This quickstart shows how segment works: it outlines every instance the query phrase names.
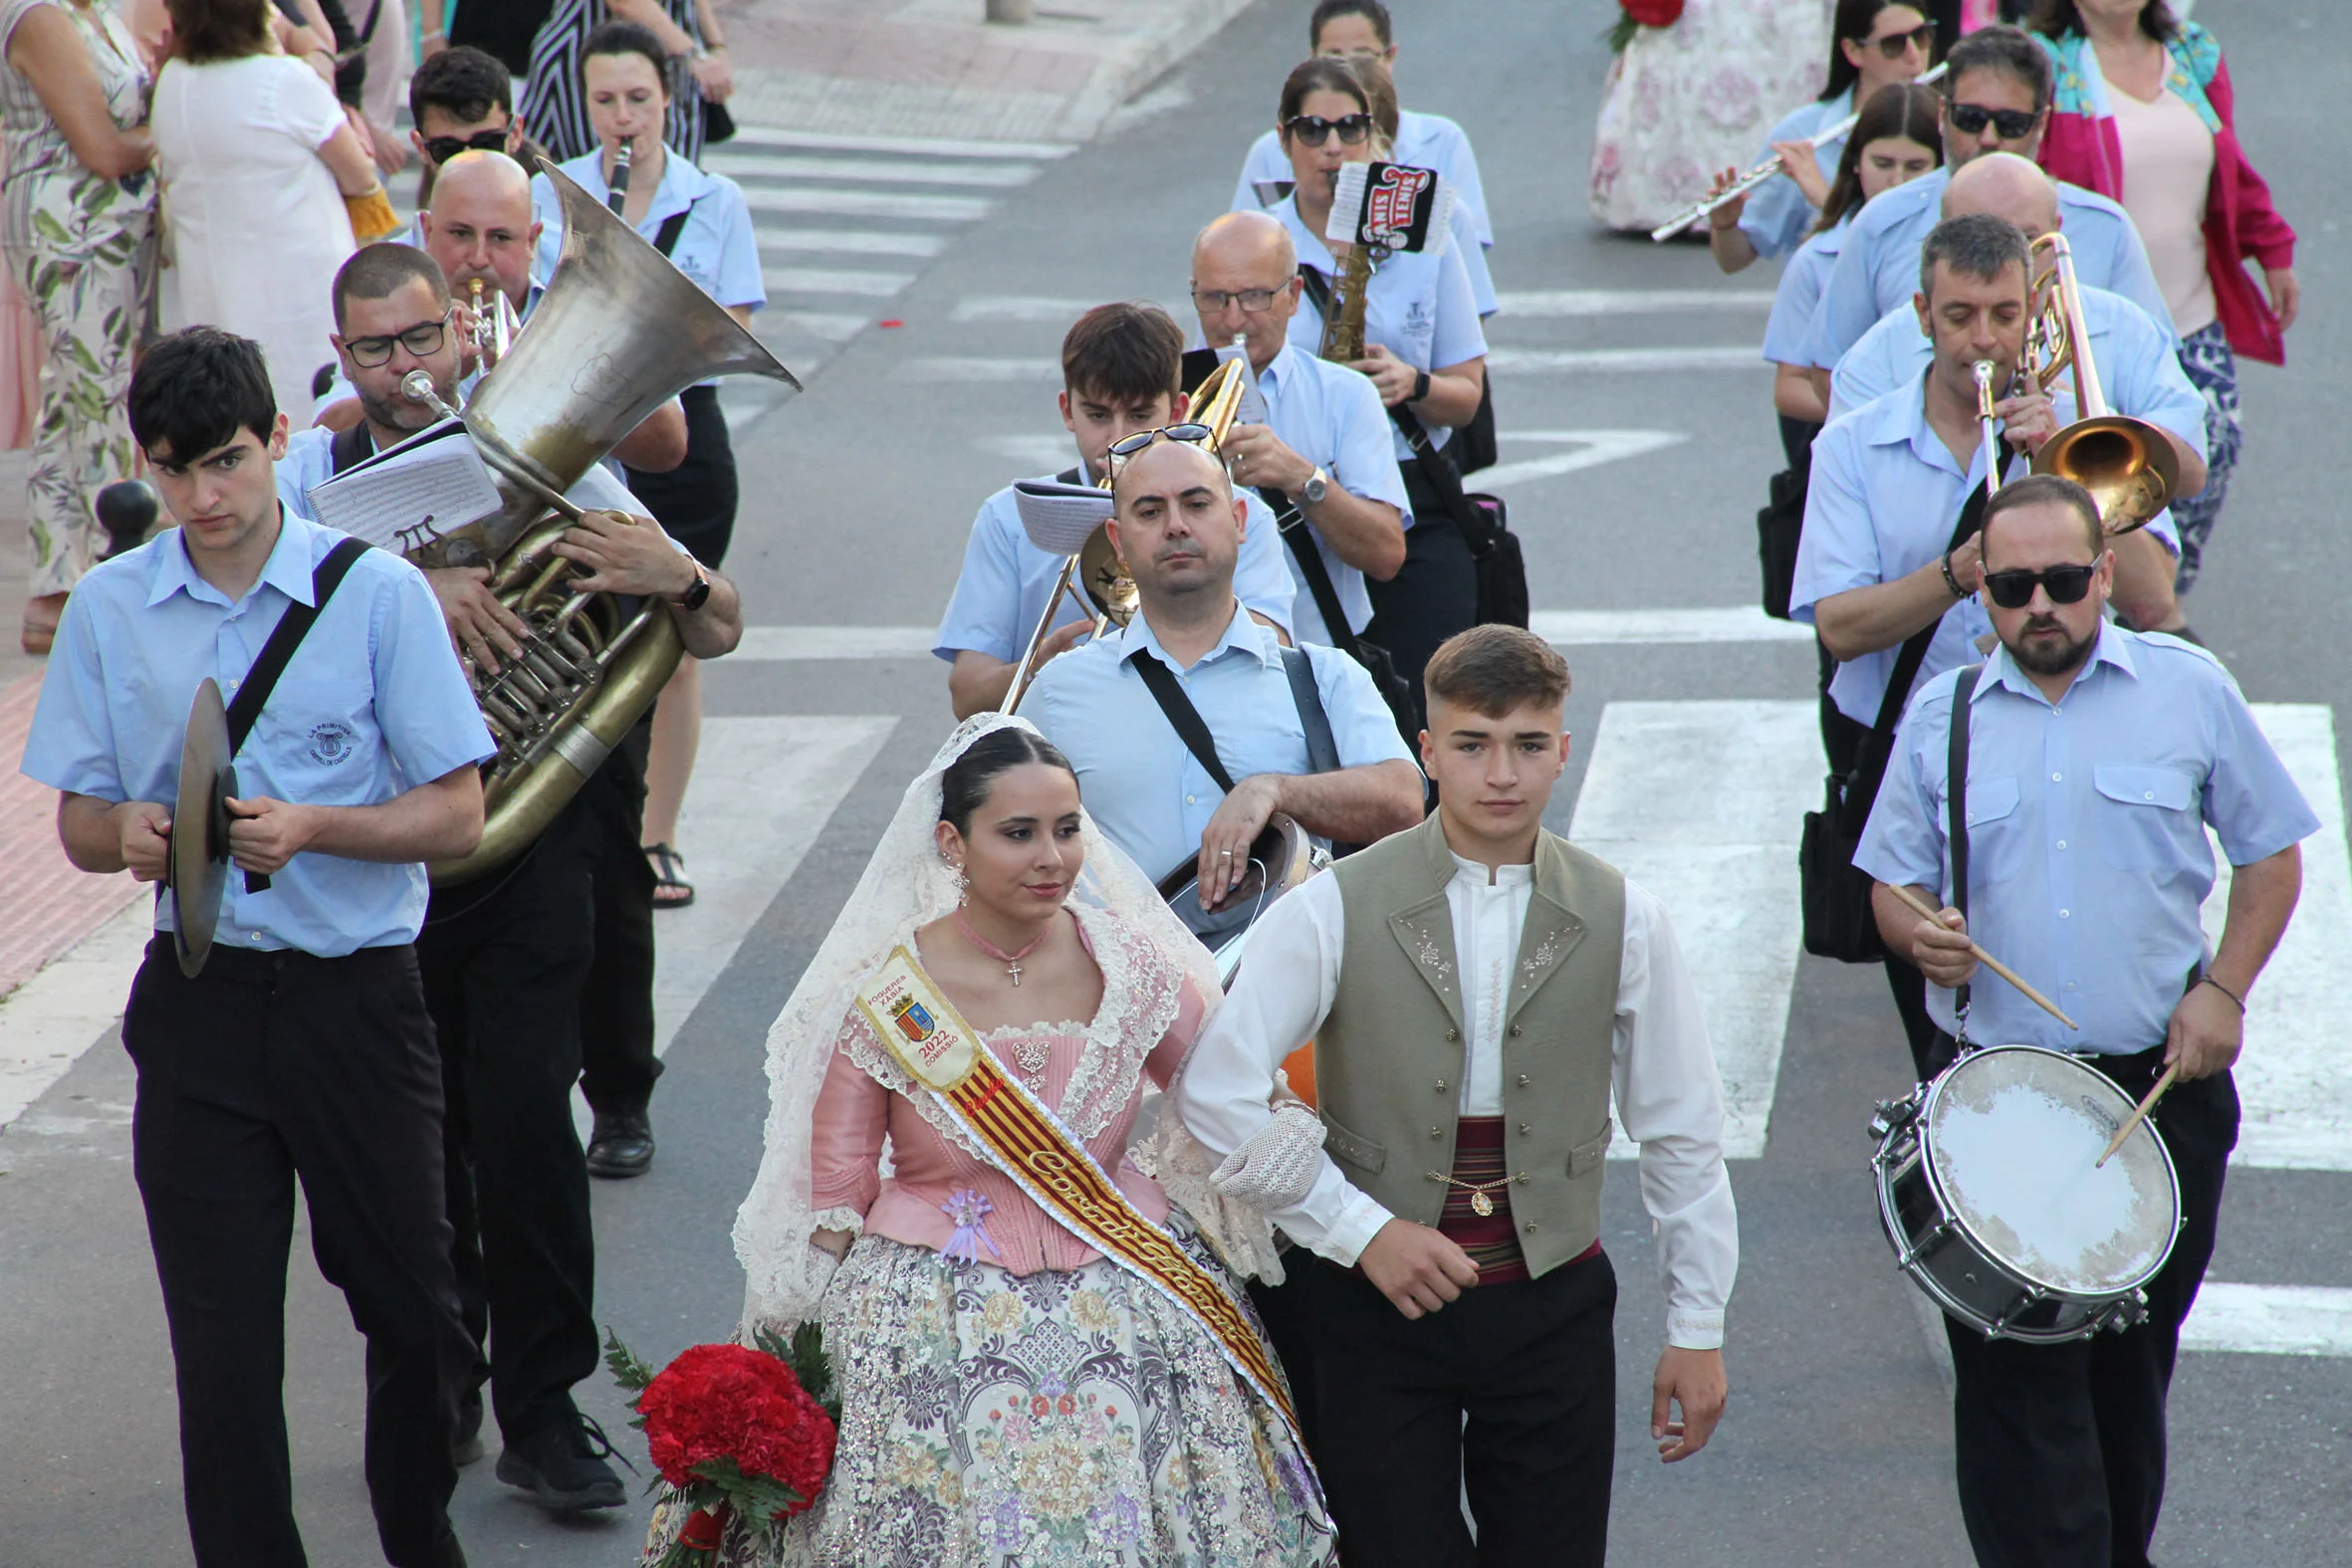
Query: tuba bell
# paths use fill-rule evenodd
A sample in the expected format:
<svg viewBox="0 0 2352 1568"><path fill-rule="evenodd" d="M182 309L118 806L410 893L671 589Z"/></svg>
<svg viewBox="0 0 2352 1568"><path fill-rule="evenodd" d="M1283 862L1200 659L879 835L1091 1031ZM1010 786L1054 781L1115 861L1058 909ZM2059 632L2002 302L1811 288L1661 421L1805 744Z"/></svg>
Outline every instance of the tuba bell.
<svg viewBox="0 0 2352 1568"><path fill-rule="evenodd" d="M529 319L458 416L492 472L504 504L486 519L426 541L406 554L422 567L489 567L490 588L530 628L520 655L494 671L466 662L469 681L499 750L484 767L486 827L474 853L430 867L437 886L460 885L497 869L530 846L659 695L683 649L666 609L646 603L629 613L612 593L575 594L568 585L580 570L550 549L578 514L564 496L611 447L680 390L716 374L753 373L800 386L789 369L654 247L550 163L541 161L563 204L564 240L554 278Z"/></svg>

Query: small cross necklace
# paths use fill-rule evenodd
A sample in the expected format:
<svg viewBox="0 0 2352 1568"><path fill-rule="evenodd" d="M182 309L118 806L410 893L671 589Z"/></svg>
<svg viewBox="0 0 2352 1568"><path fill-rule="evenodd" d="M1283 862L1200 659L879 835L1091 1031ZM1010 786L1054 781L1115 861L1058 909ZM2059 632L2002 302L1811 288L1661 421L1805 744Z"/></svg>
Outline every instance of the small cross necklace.
<svg viewBox="0 0 2352 1568"><path fill-rule="evenodd" d="M1029 944L1016 952L1007 952L982 938L965 918L962 910L959 906L953 913L953 920L960 933L975 947L988 956L1004 964L1015 988L1019 988L1024 971L1021 962L1037 950L1051 930L1051 925Z"/></svg>

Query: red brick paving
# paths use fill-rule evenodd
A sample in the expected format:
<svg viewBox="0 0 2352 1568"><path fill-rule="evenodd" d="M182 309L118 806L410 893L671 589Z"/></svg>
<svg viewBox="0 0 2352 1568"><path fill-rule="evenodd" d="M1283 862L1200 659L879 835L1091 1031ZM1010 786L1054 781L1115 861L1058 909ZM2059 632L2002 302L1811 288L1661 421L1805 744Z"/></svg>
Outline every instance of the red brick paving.
<svg viewBox="0 0 2352 1568"><path fill-rule="evenodd" d="M0 688L0 997L4 997L134 899L152 895L125 872L104 877L75 870L67 860L55 832L58 792L23 776L18 770L38 697L40 676L27 676Z"/></svg>

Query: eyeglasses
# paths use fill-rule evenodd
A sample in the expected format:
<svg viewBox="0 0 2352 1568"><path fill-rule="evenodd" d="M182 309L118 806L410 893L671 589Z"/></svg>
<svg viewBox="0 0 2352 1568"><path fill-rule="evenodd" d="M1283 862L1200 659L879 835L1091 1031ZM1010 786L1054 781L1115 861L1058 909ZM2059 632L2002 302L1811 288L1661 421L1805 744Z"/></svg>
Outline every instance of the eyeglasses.
<svg viewBox="0 0 2352 1568"><path fill-rule="evenodd" d="M1884 58L1890 61L1899 60L1914 48L1925 50L1932 46L1936 30L1931 23L1909 31L1866 40L1863 42L1875 44Z"/></svg>
<svg viewBox="0 0 2352 1568"><path fill-rule="evenodd" d="M1948 102L1946 112L1954 128L1965 135L1980 135L1989 122L1994 125L2001 139L2011 141L2020 140L2031 132L2040 117L2039 112L1989 109L1975 105Z"/></svg>
<svg viewBox="0 0 2352 1568"><path fill-rule="evenodd" d="M1110 444L1106 454L1106 466L1114 483L1126 463L1163 439L1172 442L1208 446L1214 433L1209 426L1199 422L1180 422L1164 427L1135 433Z"/></svg>
<svg viewBox="0 0 2352 1568"><path fill-rule="evenodd" d="M1983 581L1994 603L2000 608L2012 610L2023 608L2029 604L2038 585L2054 604L2073 604L2082 600L2089 590L2096 567L2095 563L2052 566L2039 571L2013 569L1985 573Z"/></svg>
<svg viewBox="0 0 2352 1568"><path fill-rule="evenodd" d="M436 165L443 164L469 150L505 151L510 133L510 126L477 131L468 137L448 136L425 137L424 146L427 157Z"/></svg>
<svg viewBox="0 0 2352 1568"><path fill-rule="evenodd" d="M1194 289L1192 298L1198 310L1210 315L1221 315L1233 303L1238 302L1246 314L1256 315L1268 312L1281 289L1258 288L1232 291Z"/></svg>
<svg viewBox="0 0 2352 1568"><path fill-rule="evenodd" d="M1359 145L1367 140L1373 127L1370 113L1358 112L1332 120L1317 115L1299 114L1285 122L1284 131L1304 146L1317 147L1323 145L1328 135L1335 130L1342 145Z"/></svg>
<svg viewBox="0 0 2352 1568"><path fill-rule="evenodd" d="M422 358L435 354L442 347L445 332L451 313L446 312L440 320L418 324L393 335L345 338L344 347L355 365L371 368L382 366L390 360L395 342L406 348L412 356Z"/></svg>

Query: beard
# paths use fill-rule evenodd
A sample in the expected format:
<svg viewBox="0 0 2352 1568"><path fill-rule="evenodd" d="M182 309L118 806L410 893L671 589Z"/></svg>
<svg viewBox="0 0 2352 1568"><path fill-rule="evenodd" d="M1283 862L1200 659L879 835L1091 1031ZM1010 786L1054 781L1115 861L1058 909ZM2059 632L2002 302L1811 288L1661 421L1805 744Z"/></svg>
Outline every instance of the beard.
<svg viewBox="0 0 2352 1568"><path fill-rule="evenodd" d="M382 428L415 433L437 422L439 417L428 404L412 400L396 388L386 396L378 397L361 390L357 394L365 417L371 423ZM436 376L434 390L446 402L454 402L456 390L454 376L445 384Z"/></svg>
<svg viewBox="0 0 2352 1568"><path fill-rule="evenodd" d="M2080 667L2098 638L2097 628L2078 640L2070 639L2029 641L2030 634L2055 631L2063 634L2065 627L2054 617L2035 616L2027 619L2018 629L2014 639L2003 637L2003 644L2020 668L2030 674L2051 676L2068 673Z"/></svg>

